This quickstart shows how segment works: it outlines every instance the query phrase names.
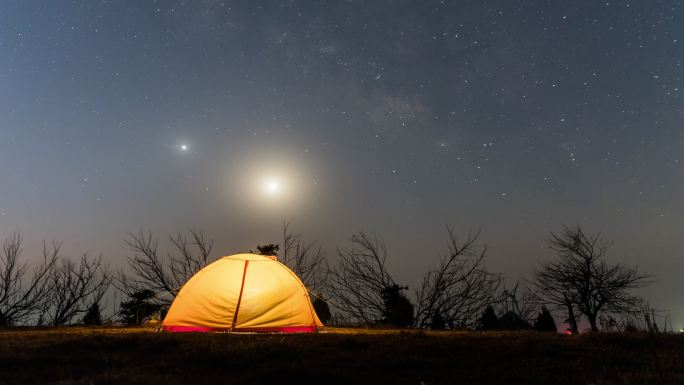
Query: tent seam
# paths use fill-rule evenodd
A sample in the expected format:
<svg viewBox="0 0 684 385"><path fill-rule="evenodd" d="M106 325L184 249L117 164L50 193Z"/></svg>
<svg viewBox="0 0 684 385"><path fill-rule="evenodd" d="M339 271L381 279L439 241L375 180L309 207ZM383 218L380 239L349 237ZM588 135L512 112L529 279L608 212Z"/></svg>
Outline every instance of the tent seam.
<svg viewBox="0 0 684 385"><path fill-rule="evenodd" d="M238 300L234 314L231 327L231 332L232 330L233 332L236 327L238 314L240 306L244 288L244 286L246 278L246 272L248 267L249 261L250 260L246 260L245 263L242 279L240 291L238 298Z"/></svg>

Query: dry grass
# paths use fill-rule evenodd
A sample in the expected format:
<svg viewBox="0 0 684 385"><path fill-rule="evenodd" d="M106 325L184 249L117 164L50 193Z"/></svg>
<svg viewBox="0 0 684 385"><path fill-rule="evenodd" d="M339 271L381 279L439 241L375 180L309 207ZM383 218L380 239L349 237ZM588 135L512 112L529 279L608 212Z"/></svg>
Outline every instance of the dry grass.
<svg viewBox="0 0 684 385"><path fill-rule="evenodd" d="M62 328L58 329L22 329L0 330L0 383L121 384L158 383L177 384L278 383L314 383L335 384L368 383L443 384L684 384L684 336L663 336L602 334L578 336L547 335L536 333L503 333L435 332L353 329L330 329L318 334L285 335L273 334L183 334L155 333L153 328Z"/></svg>

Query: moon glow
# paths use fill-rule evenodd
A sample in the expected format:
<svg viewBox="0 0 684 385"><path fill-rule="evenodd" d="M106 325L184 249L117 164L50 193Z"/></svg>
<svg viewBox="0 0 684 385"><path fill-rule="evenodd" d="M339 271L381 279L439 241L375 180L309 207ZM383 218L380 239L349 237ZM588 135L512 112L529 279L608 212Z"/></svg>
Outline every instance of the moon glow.
<svg viewBox="0 0 684 385"><path fill-rule="evenodd" d="M265 185L266 192L270 195L276 195L280 192L281 188L280 184L278 181L274 180L268 180Z"/></svg>

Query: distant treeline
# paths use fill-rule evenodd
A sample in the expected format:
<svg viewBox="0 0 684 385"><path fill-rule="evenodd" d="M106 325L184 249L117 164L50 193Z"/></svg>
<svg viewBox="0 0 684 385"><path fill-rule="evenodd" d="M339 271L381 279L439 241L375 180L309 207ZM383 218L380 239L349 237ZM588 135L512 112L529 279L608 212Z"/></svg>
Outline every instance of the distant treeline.
<svg viewBox="0 0 684 385"><path fill-rule="evenodd" d="M327 324L453 330L532 329L557 332L554 315L568 325L567 333L577 333L583 319L593 331L615 331L646 330L659 333L668 330L666 316L659 327L656 320L663 320L646 301L634 294L635 290L647 284L649 277L633 267L606 262L606 256L611 243L595 234L587 234L581 226L565 227L558 233L551 232L547 242L556 255L555 259L540 262L528 279L520 281L512 288L506 288L503 275L487 270L487 247L479 244L480 232L471 232L461 240L452 228L447 228L447 250L434 266L428 266L418 287L413 290L395 279L388 269L389 254L381 238L362 232L351 235L348 246L337 250L332 259L317 242L305 243L302 234L290 232L290 222L283 225L282 240L278 243L257 246L255 253L274 255L297 274L309 290L319 317ZM138 325L151 318L161 319L185 282L212 260L213 240L199 230L189 229L168 238L170 252L160 253L158 239L149 231L130 232L125 242L130 251L126 269L113 272L101 256L93 257L83 253L77 260L62 256L60 242L44 243L41 261L33 266L21 262L23 236L17 232L4 239L0 259L0 326L39 325L100 324L104 322ZM114 313L102 316L103 298L112 291L125 296Z"/></svg>

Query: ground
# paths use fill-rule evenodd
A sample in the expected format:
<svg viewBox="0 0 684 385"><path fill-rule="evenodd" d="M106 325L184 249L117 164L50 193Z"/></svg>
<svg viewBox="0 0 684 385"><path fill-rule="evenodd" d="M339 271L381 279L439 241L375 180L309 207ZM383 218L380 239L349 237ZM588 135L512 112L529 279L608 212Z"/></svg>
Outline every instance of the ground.
<svg viewBox="0 0 684 385"><path fill-rule="evenodd" d="M34 383L87 384L136 384L149 383L180 384L314 383L329 384L442 384L447 383L470 384L684 384L684 335L651 336L644 334L600 334L572 336L527 332L439 332L331 329L315 334L182 334L158 333L148 328L61 328L57 329L0 329L0 384Z"/></svg>

